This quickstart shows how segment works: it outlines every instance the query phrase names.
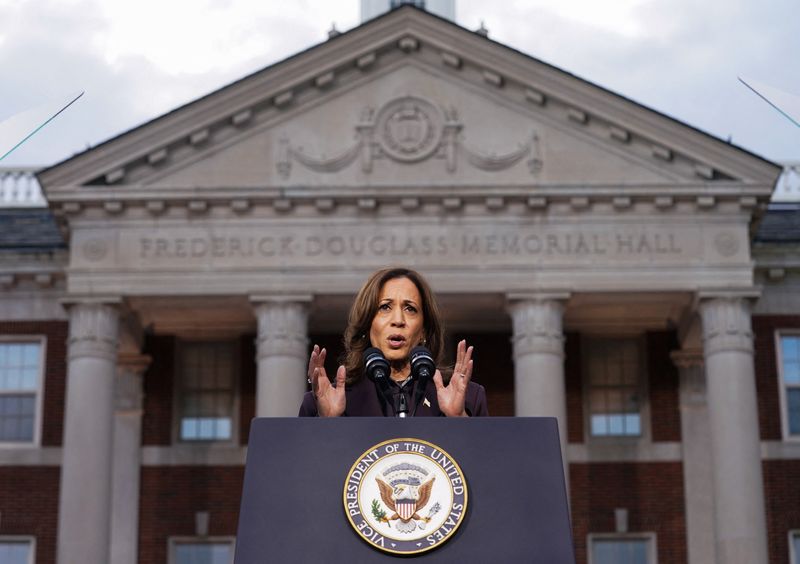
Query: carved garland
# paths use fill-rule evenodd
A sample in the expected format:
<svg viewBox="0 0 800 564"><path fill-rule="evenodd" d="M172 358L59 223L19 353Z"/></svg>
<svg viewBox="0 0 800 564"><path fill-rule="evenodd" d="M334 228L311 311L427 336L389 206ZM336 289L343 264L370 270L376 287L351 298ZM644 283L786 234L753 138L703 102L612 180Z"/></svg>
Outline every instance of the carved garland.
<svg viewBox="0 0 800 564"><path fill-rule="evenodd" d="M355 128L357 140L352 146L333 157L309 155L301 146L293 147L287 136L280 138L276 167L280 176L286 179L290 178L293 161L317 173L335 173L348 167L361 156L361 168L366 175L372 171L374 159L388 158L401 163L419 162L433 157L445 160L447 172L456 172L457 156L461 153L472 166L484 171L493 172L509 169L528 156L527 164L531 174L538 174L543 168L539 135L534 131L527 141L519 144L517 148L507 153L484 152L467 147L460 136L463 126L455 109L440 110L432 103L419 97L408 96L389 101L377 113L371 108L366 108Z"/></svg>

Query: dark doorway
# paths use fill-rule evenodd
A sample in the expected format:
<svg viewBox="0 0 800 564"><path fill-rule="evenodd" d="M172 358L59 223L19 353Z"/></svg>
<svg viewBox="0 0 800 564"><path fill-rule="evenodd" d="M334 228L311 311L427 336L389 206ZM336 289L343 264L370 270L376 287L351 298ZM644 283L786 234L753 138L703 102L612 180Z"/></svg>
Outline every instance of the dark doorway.
<svg viewBox="0 0 800 564"><path fill-rule="evenodd" d="M505 332L499 333L458 333L453 335L449 350L453 351L451 362L453 362L457 343L462 339L466 339L467 344L474 347L473 358L474 363L473 380L483 385L486 390L490 416L514 416L515 412L514 403L514 368L512 352L511 335Z"/></svg>

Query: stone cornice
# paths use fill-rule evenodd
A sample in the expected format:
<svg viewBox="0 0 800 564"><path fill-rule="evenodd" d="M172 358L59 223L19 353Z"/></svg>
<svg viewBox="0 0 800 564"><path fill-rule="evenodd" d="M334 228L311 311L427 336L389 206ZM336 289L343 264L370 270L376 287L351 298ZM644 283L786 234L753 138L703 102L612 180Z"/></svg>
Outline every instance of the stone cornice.
<svg viewBox="0 0 800 564"><path fill-rule="evenodd" d="M556 209L585 213L599 211L633 215L640 213L722 213L729 216L732 211L749 216L766 204L766 198L760 195L760 187L725 183L718 185L701 184L686 186L565 186L555 185L533 186L432 186L415 188L406 186L296 188L217 188L143 187L139 190L121 190L106 187L90 191L76 187L51 196L50 203L63 228L65 220L90 216L95 219L102 217L119 220L131 215L157 217L176 211L194 217L218 214L224 211L223 216L256 216L264 212L290 215L302 208L313 208L318 215L326 215L346 207L356 208L362 212L378 212L384 206L398 206L407 211L426 205L440 206L445 213L463 213L465 204L472 205L472 211L495 215L516 206L518 210L541 212Z"/></svg>
<svg viewBox="0 0 800 564"><path fill-rule="evenodd" d="M285 111L310 98L300 94L314 90L314 100L336 90L339 76L369 72L371 68L382 65L382 57L425 57L435 52L444 71L479 81L485 88L500 91L513 103L531 105L545 112L555 112L578 128L594 131L615 143L647 148L648 154L639 156L667 163L680 161L688 163L695 176L713 181L733 177L755 181L767 196L780 172L778 167L718 140L567 73L417 10L400 10L256 73L43 172L39 177L51 198L66 184L86 184L100 177L107 184L124 183L128 167L135 162L154 167L162 166L176 149L202 150ZM699 158L706 162L688 162Z"/></svg>

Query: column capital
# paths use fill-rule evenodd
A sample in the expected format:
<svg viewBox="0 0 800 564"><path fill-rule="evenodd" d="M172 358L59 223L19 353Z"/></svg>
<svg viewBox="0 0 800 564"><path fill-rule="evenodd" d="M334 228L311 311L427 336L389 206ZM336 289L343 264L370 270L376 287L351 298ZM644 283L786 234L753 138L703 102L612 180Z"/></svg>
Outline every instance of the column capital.
<svg viewBox="0 0 800 564"><path fill-rule="evenodd" d="M563 304L566 298L554 299L551 294L544 295L539 294L537 298L533 298L529 295L525 298L511 300L508 306L512 319L513 333L512 340L515 359L532 353L551 354L563 359L564 353L564 339L562 326Z"/></svg>
<svg viewBox="0 0 800 564"><path fill-rule="evenodd" d="M87 305L105 305L111 307L121 308L124 302L120 295L91 295L70 294L58 300L61 306L68 310L76 306Z"/></svg>
<svg viewBox="0 0 800 564"><path fill-rule="evenodd" d="M710 288L701 290L697 292L695 297L698 304L701 304L706 301L716 299L734 299L755 300L761 297L762 289L759 285L745 288Z"/></svg>
<svg viewBox="0 0 800 564"><path fill-rule="evenodd" d="M117 360L117 351L119 327L119 303L95 300L72 302L68 307L69 317L69 325L68 354L69 360L85 357L90 357L113 361Z"/></svg>
<svg viewBox="0 0 800 564"><path fill-rule="evenodd" d="M670 356L674 364L679 370L681 403L683 407L700 406L705 406L707 402L706 393L705 361L702 348L688 348L672 351Z"/></svg>
<svg viewBox="0 0 800 564"><path fill-rule="evenodd" d="M307 329L308 307L310 296L280 296L277 300L272 296L266 299L255 300L251 297L257 319L258 330L257 341L257 356L259 360L272 356L291 356L305 359L307 355ZM298 297L308 298L301 301Z"/></svg>
<svg viewBox="0 0 800 564"><path fill-rule="evenodd" d="M132 354L119 354L117 365L117 384L115 388L115 408L117 412L126 412L134 414L141 414L144 396L142 386L143 375L153 359L149 355Z"/></svg>
<svg viewBox="0 0 800 564"><path fill-rule="evenodd" d="M703 349L680 349L670 352L670 358L675 366L680 369L702 367L704 363Z"/></svg>
<svg viewBox="0 0 800 564"><path fill-rule="evenodd" d="M565 302L569 300L572 294L568 291L564 290L544 290L542 291L520 292L510 292L506 294L506 299L509 307L518 302L531 302L538 303L550 301Z"/></svg>
<svg viewBox="0 0 800 564"><path fill-rule="evenodd" d="M702 322L705 359L720 352L731 351L738 351L753 355L753 336L751 326L750 300L745 296L735 295L716 295L701 299L699 306Z"/></svg>
<svg viewBox="0 0 800 564"><path fill-rule="evenodd" d="M261 293L257 294L252 294L249 296L249 300L254 307L264 304L273 304L292 303L310 305L314 297L312 294L296 293Z"/></svg>

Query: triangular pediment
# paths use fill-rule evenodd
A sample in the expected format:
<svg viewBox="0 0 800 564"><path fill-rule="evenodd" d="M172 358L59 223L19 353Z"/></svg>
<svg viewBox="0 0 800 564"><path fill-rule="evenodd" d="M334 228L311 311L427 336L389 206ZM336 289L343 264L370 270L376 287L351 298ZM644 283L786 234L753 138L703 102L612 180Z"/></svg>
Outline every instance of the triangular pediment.
<svg viewBox="0 0 800 564"><path fill-rule="evenodd" d="M397 10L200 99L43 172L39 178L48 193L81 186L155 187L246 188L397 186L636 186L695 185L732 182L758 186L768 193L781 169L769 162L573 76L422 11L410 7Z"/></svg>

